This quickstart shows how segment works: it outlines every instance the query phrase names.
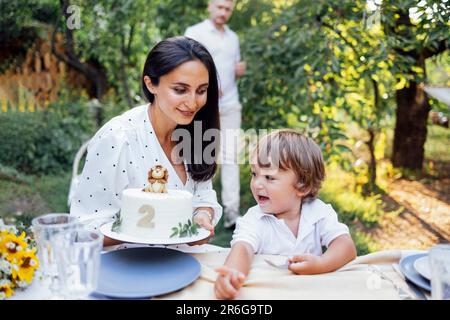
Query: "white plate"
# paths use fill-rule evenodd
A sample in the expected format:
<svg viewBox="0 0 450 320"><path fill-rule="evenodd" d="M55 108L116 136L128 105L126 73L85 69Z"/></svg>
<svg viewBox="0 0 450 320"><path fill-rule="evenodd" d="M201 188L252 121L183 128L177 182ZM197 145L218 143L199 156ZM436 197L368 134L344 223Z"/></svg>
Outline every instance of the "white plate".
<svg viewBox="0 0 450 320"><path fill-rule="evenodd" d="M415 260L414 264L413 264L415 269L420 275L429 280L431 279L431 271L430 269L428 255Z"/></svg>
<svg viewBox="0 0 450 320"><path fill-rule="evenodd" d="M144 238L134 237L126 234L120 233L115 232L111 230L113 222L108 223L104 224L100 227L100 231L106 236L113 239L125 242L142 244L169 245L189 243L205 239L210 235L210 231L202 228L198 228L198 233L196 236L188 237L180 237L165 239L158 238L154 239L150 238Z"/></svg>

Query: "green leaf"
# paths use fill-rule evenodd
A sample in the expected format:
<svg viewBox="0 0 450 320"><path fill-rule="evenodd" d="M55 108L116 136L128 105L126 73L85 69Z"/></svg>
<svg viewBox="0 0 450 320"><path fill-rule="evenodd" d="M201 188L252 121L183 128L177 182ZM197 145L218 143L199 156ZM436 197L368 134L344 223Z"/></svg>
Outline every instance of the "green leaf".
<svg viewBox="0 0 450 320"><path fill-rule="evenodd" d="M120 211L118 214L116 214L115 220L112 226L111 230L114 232L119 232L120 230L120 228L122 223L122 219L120 215Z"/></svg>
<svg viewBox="0 0 450 320"><path fill-rule="evenodd" d="M180 232L180 237L186 237L187 235L187 231L183 230L184 231Z"/></svg>

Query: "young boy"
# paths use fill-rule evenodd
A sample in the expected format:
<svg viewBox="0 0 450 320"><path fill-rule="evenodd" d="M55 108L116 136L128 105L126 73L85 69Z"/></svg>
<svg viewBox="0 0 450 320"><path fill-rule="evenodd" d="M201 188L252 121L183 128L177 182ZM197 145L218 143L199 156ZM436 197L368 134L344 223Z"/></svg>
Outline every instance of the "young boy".
<svg viewBox="0 0 450 320"><path fill-rule="evenodd" d="M295 130L285 129L273 132L261 139L251 158L252 172L251 191L258 204L248 210L245 216L238 219L231 243L231 250L223 266L216 270L219 274L215 284L215 296L220 299L232 299L236 297L250 269L255 253L284 255L289 256L289 270L295 273L304 275L331 272L341 267L356 257L356 248L349 234L348 227L338 221L337 215L331 206L316 198L325 175L324 164L320 149L316 143ZM322 246L328 247L322 255Z"/></svg>

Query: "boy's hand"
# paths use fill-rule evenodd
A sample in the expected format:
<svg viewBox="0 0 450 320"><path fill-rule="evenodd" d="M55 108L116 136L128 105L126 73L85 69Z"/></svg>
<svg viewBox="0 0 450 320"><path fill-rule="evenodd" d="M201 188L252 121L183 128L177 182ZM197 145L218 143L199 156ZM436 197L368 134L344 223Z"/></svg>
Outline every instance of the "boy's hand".
<svg viewBox="0 0 450 320"><path fill-rule="evenodd" d="M234 299L237 295L245 280L245 275L237 270L230 268L226 266L222 266L214 270L219 273L219 275L216 280L214 288L215 294L218 299Z"/></svg>
<svg viewBox="0 0 450 320"><path fill-rule="evenodd" d="M313 255L306 254L304 255L300 255L294 256L289 258L289 265L288 269L297 274L306 275L316 274L324 272L323 261L322 257Z"/></svg>

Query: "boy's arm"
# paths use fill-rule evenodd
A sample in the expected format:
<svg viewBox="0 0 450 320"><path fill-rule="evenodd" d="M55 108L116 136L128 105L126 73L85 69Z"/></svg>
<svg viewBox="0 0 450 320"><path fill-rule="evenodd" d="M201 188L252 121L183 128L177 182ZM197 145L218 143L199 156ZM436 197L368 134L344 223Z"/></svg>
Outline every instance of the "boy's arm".
<svg viewBox="0 0 450 320"><path fill-rule="evenodd" d="M224 265L229 268L234 269L246 275L248 275L252 262L254 255L253 249L251 245L245 242L241 241L235 243L225 261Z"/></svg>
<svg viewBox="0 0 450 320"><path fill-rule="evenodd" d="M214 290L215 294L218 299L233 299L238 295L239 291L243 284L246 276L249 272L251 264L254 254L251 245L241 241L234 244L228 256L227 257L224 265L216 269L219 275L218 276L215 283Z"/></svg>
<svg viewBox="0 0 450 320"><path fill-rule="evenodd" d="M292 272L303 275L325 273L334 271L356 258L356 249L352 239L348 233L337 237L331 242L326 252L322 256L308 255L300 255L290 258L290 263L289 268Z"/></svg>
<svg viewBox="0 0 450 320"><path fill-rule="evenodd" d="M330 272L338 269L349 262L355 259L357 254L355 245L350 235L346 234L339 236L331 242L326 252L322 255L324 267L324 272Z"/></svg>

